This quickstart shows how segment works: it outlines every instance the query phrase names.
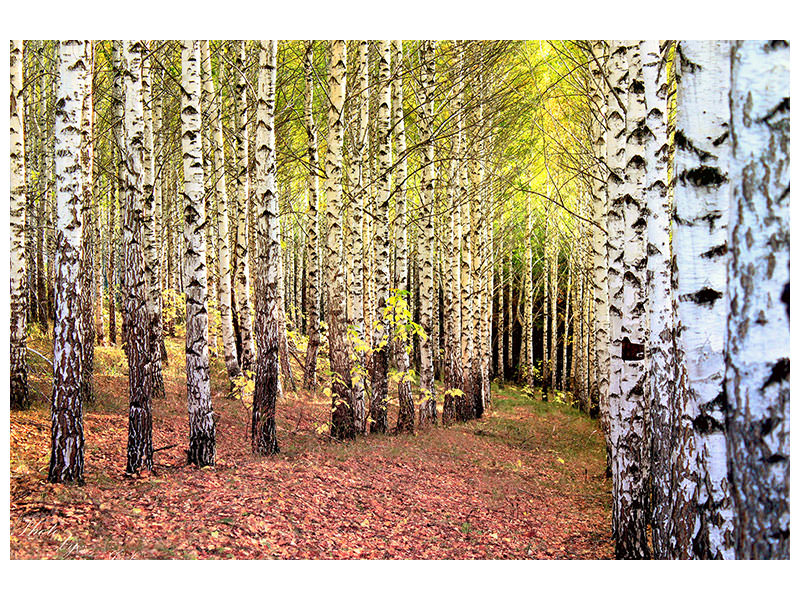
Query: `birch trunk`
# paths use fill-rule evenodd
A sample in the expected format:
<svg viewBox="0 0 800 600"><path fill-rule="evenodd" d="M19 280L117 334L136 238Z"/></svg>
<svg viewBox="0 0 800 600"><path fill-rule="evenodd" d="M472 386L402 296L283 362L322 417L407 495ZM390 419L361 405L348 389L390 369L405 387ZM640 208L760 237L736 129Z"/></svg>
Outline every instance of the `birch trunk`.
<svg viewBox="0 0 800 600"><path fill-rule="evenodd" d="M545 402L549 401L550 373L550 359L549 352L550 348L549 339L550 329L548 320L550 316L551 285L550 280L553 271L549 268L551 259L549 251L551 231L550 222L550 208L548 199L545 209L545 216L544 237L542 245L542 300L543 304L542 319L542 351L541 374L541 400ZM531 361L533 359L531 348ZM531 278L533 272L531 269Z"/></svg>
<svg viewBox="0 0 800 600"><path fill-rule="evenodd" d="M619 369L618 423L621 428L612 465L615 482L615 505L617 509L616 554L618 558L648 558L650 553L647 541L647 515L649 508L649 412L644 396L646 377L644 366L644 350L647 302L644 292L646 263L645 246L646 215L644 203L644 179L647 167L644 145L647 134L645 130L646 110L640 48L637 42L631 42L626 50L627 78L622 84L627 92L624 161L625 172L620 209L623 217L622 284L621 320L619 337L614 339L614 344L619 346L621 362Z"/></svg>
<svg viewBox="0 0 800 600"><path fill-rule="evenodd" d="M309 40L306 44L306 50L304 58L305 98L304 114L307 139L308 167L307 268L306 283L307 287L306 304L308 343L304 371L304 387L308 390L314 390L316 386L317 355L320 342L319 255L319 160L317 142L317 133L313 113L314 91L313 64L313 41Z"/></svg>
<svg viewBox="0 0 800 600"><path fill-rule="evenodd" d="M527 368L527 384L530 394L533 394L535 384L534 363L533 355L534 351L533 338L533 297L534 293L533 272L533 215L530 195L527 195L527 220L525 241L525 257L523 287L521 294L524 298L523 329L523 336L524 358L522 362ZM546 321L546 313L543 313L543 321ZM544 359L541 367L544 369Z"/></svg>
<svg viewBox="0 0 800 600"><path fill-rule="evenodd" d="M257 299L258 354L251 424L252 448L257 454L270 455L279 451L275 421L277 399L280 393L279 372L280 297L278 287L280 252L279 225L279 209L275 178L276 172L274 123L277 40L265 41L260 41L256 126L256 193L255 198L257 234L259 292Z"/></svg>
<svg viewBox="0 0 800 600"><path fill-rule="evenodd" d="M255 350L253 342L252 311L250 299L249 216L250 194L250 177L248 165L249 149L247 95L247 80L244 68L246 53L246 42L241 40L240 49L236 59L236 67L239 75L236 87L238 102L238 122L237 137L238 173L237 182L238 192L238 219L236 235L235 300L241 338L241 348L240 363L243 371L253 371L255 364Z"/></svg>
<svg viewBox="0 0 800 600"><path fill-rule="evenodd" d="M395 72L392 87L393 126L396 137L397 161L397 173L395 178L396 202L395 228L397 233L395 237L396 249L395 278L398 296L405 296L408 292L408 258L406 178L407 172L405 121L403 102L403 40L393 40L392 45L393 61ZM400 373L400 379L398 383L398 393L399 411L396 431L410 433L414 432L415 411L409 375L409 357L406 348L406 339L395 339L395 348L397 368ZM405 325L407 319L395 316L396 327ZM435 416L435 399L433 399L433 385L429 389ZM433 198L432 190L428 197ZM396 332L391 333L396 336Z"/></svg>
<svg viewBox="0 0 800 600"><path fill-rule="evenodd" d="M51 430L51 454L47 481L53 483L82 482L84 470L84 443L81 393L82 371L84 358L81 322L82 281L80 270L83 246L83 181L81 165L82 110L91 86L87 56L88 40L66 40L58 44L58 82L55 121L55 164L57 225L54 339L54 371Z"/></svg>
<svg viewBox="0 0 800 600"><path fill-rule="evenodd" d="M474 316L472 310L473 280L472 265L472 227L471 204L467 194L468 164L464 157L466 146L464 119L464 84L466 73L464 42L459 42L457 52L458 68L460 88L457 93L456 105L455 109L458 129L457 146L454 150L456 165L455 173L458 184L457 201L460 206L459 216L460 220L459 228L461 240L461 265L460 269L461 285L461 298L460 302L461 312L461 338L462 394L457 397L456 406L456 415L459 420L464 421L468 420L474 406L473 397L473 350Z"/></svg>
<svg viewBox="0 0 800 600"><path fill-rule="evenodd" d="M557 213L553 215L554 226L550 236L546 242L550 248L550 280L549 278L550 287L548 293L549 297L550 317L550 327L548 360L548 371L550 378L550 387L554 389L558 389L557 385L558 359L557 344L558 322L557 314L558 302L558 269L559 265L558 236Z"/></svg>
<svg viewBox="0 0 800 600"><path fill-rule="evenodd" d="M144 111L144 163L143 184L144 200L143 223L144 230L143 239L143 249L145 257L145 277L147 282L146 301L147 305L151 387L153 397L165 397L161 360L162 328L161 324L159 268L158 263L154 189L155 167L153 120L153 103L152 82L149 53L146 42L143 42L142 73L142 88Z"/></svg>
<svg viewBox="0 0 800 600"><path fill-rule="evenodd" d="M26 213L26 190L23 85L23 40L11 40L10 45L10 202L11 258L10 263L11 283L10 390L10 404L12 409L26 409L29 405L27 377L26 320L27 316L26 295L26 254L25 249Z"/></svg>
<svg viewBox="0 0 800 600"><path fill-rule="evenodd" d="M672 515L654 514L654 542L661 557L680 558L733 558L733 516L729 491L725 427L724 374L727 310L725 301L729 202L728 170L730 153L729 128L730 48L728 42L680 42L676 52L678 82L676 119L674 236L677 325L675 335L677 371L672 404L665 406L662 399L653 409L673 420L661 421L663 429L657 432L670 444L667 448L656 447L658 457L672 465L670 474L654 473L655 489L672 497ZM668 456L669 446L676 449Z"/></svg>
<svg viewBox="0 0 800 600"><path fill-rule="evenodd" d="M606 185L608 197L607 228L609 319L609 351L610 359L608 405L608 463L612 478L612 532L616 543L621 533L620 497L622 493L618 457L623 425L620 410L622 399L621 383L622 375L622 343L623 287L622 283L623 265L623 246L621 242L624 228L625 173L626 107L622 104L627 98L627 92L623 88L628 70L626 42L613 41L610 46L607 66L608 80L607 99L608 105L607 158L608 176Z"/></svg>
<svg viewBox="0 0 800 600"><path fill-rule="evenodd" d="M442 421L443 426L449 425L457 418L462 402L460 396L463 392L463 375L461 359L461 218L458 160L461 144L461 134L459 130L454 143L454 152L448 163L447 205L448 209L447 234L445 248L447 264L447 283L445 313L447 328L447 341L445 345L445 394L443 402ZM424 172L425 183L422 187L423 193L427 195L427 183L433 180L434 170L432 150L431 129L433 114L433 94L432 77L435 73L435 41L422 42L420 60L425 59L426 63L423 68L425 91L423 97L426 101L423 105L425 117L421 123L426 129L422 139L427 140L424 153L426 160ZM426 410L424 421L427 422L436 415L430 410ZM453 110L457 110L457 100L451 104Z"/></svg>
<svg viewBox="0 0 800 600"><path fill-rule="evenodd" d="M112 153L117 164L117 176L115 180L112 175L113 186L116 194L112 201L110 209L109 258L108 267L110 275L109 280L109 336L112 344L116 344L117 338L116 315L118 290L121 283L116 271L117 263L116 258L118 231L124 220L123 209L125 195L127 191L125 163L124 114L125 91L124 82L124 69L122 53L122 41L113 40L112 45L112 132L114 140L114 149ZM122 263L125 259L123 250L121 254ZM120 217L117 221L117 214L118 208Z"/></svg>
<svg viewBox="0 0 800 600"><path fill-rule="evenodd" d="M789 185L790 173L790 50L788 40L734 42L732 56L731 99L731 136L733 148L732 195L729 241L731 257L728 267L729 312L726 363L728 449L734 510L736 557L742 559L789 559L790 363L789 311L790 199Z"/></svg>
<svg viewBox="0 0 800 600"><path fill-rule="evenodd" d="M609 305L609 266L611 246L606 243L611 240L607 180L616 175L607 173L607 143L606 132L612 125L605 120L611 106L604 75L606 46L603 41L594 41L591 48L591 98L594 116L590 127L594 166L591 190L592 196L592 212L594 224L591 231L592 262L591 300L594 306L595 318L591 320L595 351L591 361L595 366L595 377L589 390L590 404L599 406L600 426L606 441L607 459L611 456L609 420L609 377L610 371L609 336L610 328ZM612 123L617 131L621 122L616 117ZM608 160L609 167L614 163Z"/></svg>
<svg viewBox="0 0 800 600"><path fill-rule="evenodd" d="M143 220L144 192L143 187L144 131L141 66L144 49L141 41L123 41L122 62L124 74L124 156L123 247L124 251L123 273L124 283L123 338L128 356L129 376L129 417L127 463L126 471L130 474L136 473L143 469L152 469L152 428L150 362L147 306L147 285L143 249Z"/></svg>
<svg viewBox="0 0 800 600"><path fill-rule="evenodd" d="M567 349L570 342L571 309L574 313L575 309L572 305L572 297L573 261L569 257L567 267L568 271L567 284L565 291L565 309L563 318L564 328L564 332L562 342L562 357L560 387L561 391L573 391L574 398L574 389L569 383L568 376L569 375ZM576 345L573 343L573 363Z"/></svg>
<svg viewBox="0 0 800 600"><path fill-rule="evenodd" d="M241 372L238 360L232 317L232 276L230 252L230 229L229 225L227 180L225 170L225 151L222 124L222 102L216 92L211 69L210 49L206 39L200 42L203 63L208 65L208 69L203 70L212 103L211 109L212 147L218 229L217 241L219 262L219 287L221 327L225 364L229 378L237 377Z"/></svg>
<svg viewBox="0 0 800 600"><path fill-rule="evenodd" d="M91 404L94 400L93 377L95 339L93 317L93 293L94 249L95 227L92 216L93 180L93 125L94 117L93 113L92 88L91 83L83 100L81 119L81 156L83 216L82 221L83 226L81 270L82 289L81 300L81 319L80 323L83 355L83 362L81 386L82 404ZM86 47L87 55L85 60L89 73L89 81L93 80L94 62L93 45L90 40Z"/></svg>
<svg viewBox="0 0 800 600"><path fill-rule="evenodd" d="M375 307L374 321L376 325L373 341L371 395L370 406L371 432L384 433L388 430L387 407L388 383L388 354L391 335L388 321L385 315L389 293L389 241L388 236L391 154L391 46L389 40L380 40L379 45L379 86L377 131L379 163L378 184L375 212L375 293L377 303Z"/></svg>
<svg viewBox="0 0 800 600"><path fill-rule="evenodd" d="M205 234L206 222L201 131L200 97L201 93L200 68L200 46L198 40L181 40L181 123L184 187L184 214L186 317L186 369L189 421L189 439L188 462L201 467L215 464L215 425L211 397L209 370L206 246Z"/></svg>
<svg viewBox="0 0 800 600"><path fill-rule="evenodd" d="M646 107L646 120L645 161L648 166L645 187L645 202L647 209L647 296L649 300L649 332L645 347L645 355L647 375L646 400L652 413L651 423L653 508L651 525L654 558L671 558L667 550L672 535L669 515L673 497L670 473L672 467L673 413L676 393L674 376L675 372L675 330L672 289L672 252L670 220L671 206L667 184L667 104L666 59L658 41L644 41L641 46L643 64L642 69ZM695 524L687 519L686 527L693 528Z"/></svg>
<svg viewBox="0 0 800 600"><path fill-rule="evenodd" d="M335 439L355 439L354 417L351 393L352 384L350 351L346 337L345 278L342 258L342 182L343 108L346 86L346 43L342 40L331 41L331 52L329 82L329 92L330 104L328 122L328 141L326 157L327 227L327 275L328 291L327 314L330 361L332 373L331 387L332 403L332 415L331 434Z"/></svg>
<svg viewBox="0 0 800 600"><path fill-rule="evenodd" d="M351 240L349 247L350 276L352 280L348 295L349 301L348 323L354 337L354 354L357 358L359 373L354 376L352 382L352 392L355 428L357 433L365 434L367 430L367 419L365 401L364 382L366 357L363 349L366 345L366 337L364 317L364 206L367 193L365 171L365 154L367 142L369 119L369 75L368 42L364 40L357 42L358 49L356 78L358 89L357 104L355 116L357 124L352 151L350 179L351 201L348 213L349 217L349 233Z"/></svg>

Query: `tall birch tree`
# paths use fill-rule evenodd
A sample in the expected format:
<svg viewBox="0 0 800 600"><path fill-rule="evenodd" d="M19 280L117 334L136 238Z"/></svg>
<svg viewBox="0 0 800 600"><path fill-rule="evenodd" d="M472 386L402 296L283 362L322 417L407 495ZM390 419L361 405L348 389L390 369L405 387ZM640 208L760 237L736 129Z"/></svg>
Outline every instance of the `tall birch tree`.
<svg viewBox="0 0 800 600"><path fill-rule="evenodd" d="M276 175L275 139L274 127L277 39L259 42L259 61L256 122L256 192L255 199L258 260L257 313L258 352L251 426L252 450L257 453L269 455L279 452L275 422L277 398L280 392L279 373L279 329L281 322L279 311L280 297L278 287L280 252L278 199L275 179Z"/></svg>
<svg viewBox="0 0 800 600"><path fill-rule="evenodd" d="M25 231L26 227L26 189L23 87L23 40L10 40L10 179L11 279L10 394L10 404L12 409L23 409L28 407L26 328L27 324Z"/></svg>
<svg viewBox="0 0 800 600"><path fill-rule="evenodd" d="M253 341L252 310L250 295L249 217L250 192L248 116L247 91L248 85L245 71L246 41L241 40L236 58L236 68L238 75L236 90L238 105L237 115L238 119L236 134L238 167L237 174L238 202L235 250L236 254L235 267L235 301L241 338L241 354L239 358L242 370L253 370L255 363L255 350Z"/></svg>
<svg viewBox="0 0 800 600"><path fill-rule="evenodd" d="M733 150L732 188L729 239L731 254L728 270L729 313L726 350L726 376L729 467L734 506L736 558L744 559L789 558L790 358L789 338L790 252L790 49L788 40L742 41L733 42L731 88L731 135Z"/></svg>
<svg viewBox="0 0 800 600"><path fill-rule="evenodd" d="M225 168L225 148L222 123L222 100L215 90L214 80L210 69L211 59L208 41L204 39L201 43L201 53L204 64L208 64L209 69L203 69L203 75L209 79L207 83L212 103L211 112L212 144L218 233L217 237L219 264L219 305L225 364L229 377L233 378L239 375L241 371L238 360L232 316L232 275L230 251L230 232L228 208L228 189Z"/></svg>
<svg viewBox="0 0 800 600"><path fill-rule="evenodd" d="M391 46L390 40L381 40L378 44L378 104L377 131L379 166L375 212L375 286L376 300L374 320L376 327L373 343L370 410L371 432L386 433L388 429L387 404L388 388L388 366L389 344L391 333L385 313L389 294L389 236L388 232L391 167Z"/></svg>
<svg viewBox="0 0 800 600"><path fill-rule="evenodd" d="M675 175L673 231L675 280L676 284L678 385L675 389L674 405L661 410L665 417L671 417L674 432L658 431L679 450L671 456L658 456L672 464L671 483L672 513L669 530L662 533L669 546L658 550L671 558L733 558L733 516L729 489L725 426L724 374L727 313L726 302L728 243L730 128L730 44L724 41L680 41L676 51L677 94L674 171Z"/></svg>
<svg viewBox="0 0 800 600"><path fill-rule="evenodd" d="M313 40L307 40L303 64L305 84L304 121L307 135L308 183L307 240L307 264L306 283L307 287L306 310L308 341L304 370L304 387L309 390L314 390L316 386L317 355L320 343L320 314L319 271L320 267L319 252L319 162L317 139L317 130L315 124L313 110L314 103Z"/></svg>
<svg viewBox="0 0 800 600"><path fill-rule="evenodd" d="M327 310L329 350L332 375L331 382L332 412L331 435L336 439L352 439L356 436L351 393L351 362L346 333L345 278L343 269L342 230L342 182L343 108L346 86L346 41L334 40L330 44L328 137L326 156L326 167L327 259L326 264L328 292Z"/></svg>
<svg viewBox="0 0 800 600"><path fill-rule="evenodd" d="M80 324L82 285L80 274L83 246L83 181L81 165L82 110L91 86L87 61L89 40L65 40L58 43L58 78L55 120L56 237L56 265L53 369L54 373L51 420L51 453L47 480L52 483L82 482L84 475L84 448L83 409L81 399L81 384L83 353Z"/></svg>
<svg viewBox="0 0 800 600"><path fill-rule="evenodd" d="M143 184L144 166L144 115L141 70L144 47L141 40L122 41L122 64L124 75L124 163L123 180L124 190L122 206L123 218L123 262L122 266L124 291L123 336L128 357L129 377L129 418L126 473L133 474L143 469L152 470L152 393L150 371L149 323L147 311L147 285L145 266L143 231L144 191Z"/></svg>
<svg viewBox="0 0 800 600"><path fill-rule="evenodd" d="M186 368L189 423L189 439L188 462L201 467L215 464L216 454L214 417L211 399L208 346L208 324L206 247L205 230L207 225L204 192L204 179L201 140L202 127L200 105L201 86L200 69L200 45L198 40L181 40L181 144L183 157L184 197L184 251L186 303Z"/></svg>
<svg viewBox="0 0 800 600"><path fill-rule="evenodd" d="M434 200L435 196L434 139L434 111L436 42L432 40L423 40L420 46L420 68L422 72L422 114L420 124L420 138L423 159L421 189L421 209L423 213L423 234L420 243L424 254L421 293L421 316L422 326L427 335L431 335L433 326L433 278L431 254L434 242ZM448 268L446 294L448 301L446 308L446 329L449 341L445 344L446 360L446 390L459 389L461 385L460 362L457 335L458 330L455 297L457 293L455 277L453 269L459 267L454 246L457 240L454 217L454 203L456 199L452 185L447 189L451 214L448 218L447 253ZM419 416L420 424L435 425L437 419L431 343L428 339L421 341L421 400ZM450 404L454 400L451 393Z"/></svg>

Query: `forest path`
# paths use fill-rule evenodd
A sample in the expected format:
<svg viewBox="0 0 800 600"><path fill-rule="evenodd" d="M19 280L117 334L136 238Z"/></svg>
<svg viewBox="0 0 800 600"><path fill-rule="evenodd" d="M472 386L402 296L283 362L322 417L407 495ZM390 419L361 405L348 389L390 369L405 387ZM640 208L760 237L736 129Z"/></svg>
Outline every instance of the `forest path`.
<svg viewBox="0 0 800 600"><path fill-rule="evenodd" d="M517 388L493 389L494 406L481 421L423 431L414 436L369 436L347 444L331 442L324 432L330 403L323 395L289 394L279 402L278 429L282 452L274 458L256 458L249 453L247 407L240 399L227 397L219 360L214 365L214 404L218 419L218 466L201 469L185 465L184 447L188 434L181 369L177 340L167 344L172 360L165 374L167 398L154 403L154 447L176 445L155 454L155 472L133 480L124 476L127 425L122 350L98 348L98 364L107 375L96 376L99 405L85 411L86 483L83 487L44 484L49 456L49 412L42 402L29 412L11 413L11 558L610 558L614 553L610 538L610 489L604 477L605 459L598 424L565 405L531 400ZM46 375L38 383L44 389Z"/></svg>

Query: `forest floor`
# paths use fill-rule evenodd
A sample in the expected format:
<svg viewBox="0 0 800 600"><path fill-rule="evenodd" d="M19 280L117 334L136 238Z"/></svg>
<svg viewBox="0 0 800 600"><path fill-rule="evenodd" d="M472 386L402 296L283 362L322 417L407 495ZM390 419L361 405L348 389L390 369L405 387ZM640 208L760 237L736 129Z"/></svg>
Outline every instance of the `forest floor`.
<svg viewBox="0 0 800 600"><path fill-rule="evenodd" d="M326 396L287 392L278 405L279 456L264 458L252 456L249 441L249 411L246 398L230 396L221 358L212 360L213 403L217 419L217 466L200 469L186 465L185 448L188 436L182 339L167 339L170 363L165 369L166 398L153 401L153 432L156 451L154 472L134 479L124 475L127 432L127 365L121 347L99 346L96 351L96 404L85 408L85 485L51 485L45 482L49 458L49 375L44 361L30 379L36 401L32 410L10 413L10 558L363 558L392 559L611 558L610 488L605 476L605 451L597 422L560 402L541 402L510 386L492 389L493 406L482 419L448 428L437 427L409 435L371 435L349 443L334 443L324 431L331 407ZM31 345L47 357L52 355L50 341L41 337ZM390 425L396 421L397 403L390 404Z"/></svg>

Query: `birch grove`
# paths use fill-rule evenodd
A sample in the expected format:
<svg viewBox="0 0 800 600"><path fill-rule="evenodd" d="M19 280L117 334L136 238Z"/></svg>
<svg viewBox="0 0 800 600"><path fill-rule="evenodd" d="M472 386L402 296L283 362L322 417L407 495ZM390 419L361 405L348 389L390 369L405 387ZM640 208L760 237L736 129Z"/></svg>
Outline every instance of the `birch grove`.
<svg viewBox="0 0 800 600"><path fill-rule="evenodd" d="M277 469L312 445L349 455L361 447L396 452L439 441L457 455L456 439L488 444L498 422L519 456L538 456L576 486L606 486L609 522L608 555L621 559L737 559L789 557L790 208L789 41L683 40L494 41L399 40L12 40L10 44L10 405L18 421L46 406L51 414L49 483L69 483L93 478L94 413L109 413L107 432L125 441L125 475L135 479L179 461L199 479L228 464L231 438L262 468ZM552 440L570 438L576 423L592 433L574 443L599 444L597 482L575 476L582 466L544 450ZM538 441L502 417L508 410L540 423L561 413L576 421ZM167 427L178 401L186 428ZM464 538L482 539L467 517L461 527Z"/></svg>

